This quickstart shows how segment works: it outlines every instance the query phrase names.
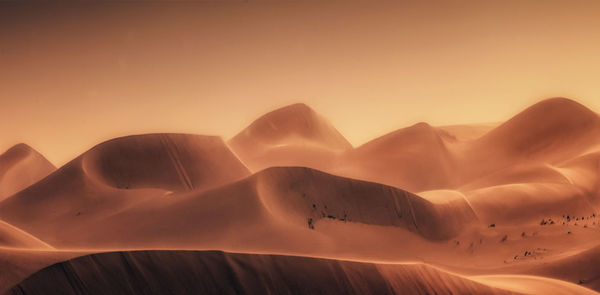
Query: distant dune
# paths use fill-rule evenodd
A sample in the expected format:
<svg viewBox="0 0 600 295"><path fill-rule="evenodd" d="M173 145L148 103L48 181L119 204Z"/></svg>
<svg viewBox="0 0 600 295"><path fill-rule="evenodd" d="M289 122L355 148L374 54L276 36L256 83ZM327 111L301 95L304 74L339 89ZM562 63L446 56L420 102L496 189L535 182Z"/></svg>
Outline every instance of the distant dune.
<svg viewBox="0 0 600 295"><path fill-rule="evenodd" d="M350 143L325 119L305 104L294 104L273 111L259 118L228 142L232 149L252 171L258 171L268 167L277 166L306 166L318 169L325 170L331 165L337 154L352 148Z"/></svg>
<svg viewBox="0 0 600 295"><path fill-rule="evenodd" d="M363 145L344 155L335 171L341 174L356 178L379 182L417 192L426 190L455 187L456 180L456 164L442 137L449 135L425 123L420 123L410 127L404 128L375 139Z"/></svg>
<svg viewBox="0 0 600 295"><path fill-rule="evenodd" d="M0 201L36 182L48 175L56 169L52 164L36 151L25 144L17 144L4 153L0 155Z"/></svg>
<svg viewBox="0 0 600 295"><path fill-rule="evenodd" d="M516 294L497 287L490 287L460 276L447 273L425 265L415 264L394 264L388 265L299 257L287 256L236 254L212 251L208 252L174 251L147 251L143 252L124 252L97 254L78 258L50 266L31 276L5 294L166 294Z"/></svg>

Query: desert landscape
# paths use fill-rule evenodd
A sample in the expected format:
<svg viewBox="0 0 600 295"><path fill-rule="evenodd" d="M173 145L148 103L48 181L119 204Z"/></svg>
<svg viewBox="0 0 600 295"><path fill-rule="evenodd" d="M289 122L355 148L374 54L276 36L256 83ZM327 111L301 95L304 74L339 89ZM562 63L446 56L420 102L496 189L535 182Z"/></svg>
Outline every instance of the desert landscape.
<svg viewBox="0 0 600 295"><path fill-rule="evenodd" d="M213 294L328 294L441 294L600 295L600 0L452 0L407 1L309 0L0 0L0 295Z"/></svg>
<svg viewBox="0 0 600 295"><path fill-rule="evenodd" d="M21 142L0 155L0 291L5 294L597 294L600 290L600 116L580 103L566 98L551 98L540 101L501 123L443 126L418 123L375 138L359 146L352 146L329 121L306 104L298 103L276 109L260 117L231 138L189 134L143 134L116 138L98 144L57 169L42 154Z"/></svg>

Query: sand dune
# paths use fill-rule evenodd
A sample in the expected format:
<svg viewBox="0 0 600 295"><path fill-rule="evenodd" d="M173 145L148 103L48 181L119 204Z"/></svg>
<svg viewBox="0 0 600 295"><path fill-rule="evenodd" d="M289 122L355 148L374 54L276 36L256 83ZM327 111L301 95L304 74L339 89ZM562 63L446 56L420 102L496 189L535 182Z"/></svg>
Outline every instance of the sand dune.
<svg viewBox="0 0 600 295"><path fill-rule="evenodd" d="M176 191L201 190L237 180L248 175L248 171L228 149L220 138L192 135L154 134L120 138L98 145L39 182L0 203L0 218L20 227L50 243L59 245L66 228L75 227L86 232L82 219L93 223L115 214L147 199L152 199Z"/></svg>
<svg viewBox="0 0 600 295"><path fill-rule="evenodd" d="M0 295L32 274L50 265L76 257L88 254L87 252L77 252L59 251L52 249L36 249L4 248L0 248Z"/></svg>
<svg viewBox="0 0 600 295"><path fill-rule="evenodd" d="M456 164L443 139L450 135L425 123L420 123L409 127L399 130L375 139L345 154L340 161L340 165L335 168L335 172L350 177L379 182L409 190L413 192L454 187L456 182L455 174Z"/></svg>
<svg viewBox="0 0 600 295"><path fill-rule="evenodd" d="M294 104L273 111L259 118L229 141L228 143L232 149L252 171L258 171L268 167L277 166L305 166L325 170L333 163L333 159L341 152L351 149L351 144L324 118L304 104Z"/></svg>
<svg viewBox="0 0 600 295"><path fill-rule="evenodd" d="M56 169L52 164L36 151L30 147L24 144L18 144L8 150L0 156L0 201L36 182L48 175Z"/></svg>
<svg viewBox="0 0 600 295"><path fill-rule="evenodd" d="M362 294L385 294L403 290L410 293L493 293L512 292L524 294L594 294L573 282L599 291L597 261L600 219L600 120L597 114L570 99L554 98L535 104L501 125L464 125L433 127L423 122L382 136L354 148L322 117L302 103L285 107L264 115L225 144L219 137L173 134L153 134L118 138L98 145L37 182L19 175L42 175L49 170L35 168L44 157L21 145L0 156L0 169L11 181L24 188L0 203L0 265L0 269L11 269L8 278L0 278L0 291L50 263L87 253L153 249L176 250L218 250L254 254L250 255L209 252L133 252L92 255L58 264L39 272L11 291L15 294L43 292L52 283L64 293L83 292L163 292L165 288L182 291L207 289L219 293L260 291L310 293L316 290ZM23 259L29 252L38 254L39 261ZM121 275L127 267L136 271ZM426 264L408 264L404 261L417 261ZM336 282L322 286L321 280Z"/></svg>
<svg viewBox="0 0 600 295"><path fill-rule="evenodd" d="M519 294L505 290L498 286L492 287L424 265L416 264L402 264L388 265L288 256L236 254L212 251L208 252L176 251L147 251L143 252L123 252L99 254L77 258L51 266L33 275L5 294L104 294L108 293L131 294L347 294Z"/></svg>
<svg viewBox="0 0 600 295"><path fill-rule="evenodd" d="M473 177L494 171L522 161L539 161L552 164L572 158L600 143L600 119L598 115L577 102L563 98L551 98L538 103L528 108L480 138L469 148L467 161L464 166L468 168L463 171L467 178Z"/></svg>
<svg viewBox="0 0 600 295"><path fill-rule="evenodd" d="M191 190L209 187L214 187L248 175L248 171L235 157L229 150L221 139L217 137L176 134L154 134L152 135L133 136L115 139L99 145L83 155L81 159L83 171L95 178L112 187L128 189L145 188L160 188L175 191Z"/></svg>
<svg viewBox="0 0 600 295"><path fill-rule="evenodd" d="M341 225L354 223L399 228L432 240L445 240L461 232L462 227L476 219L466 201L443 204L435 204L405 191L382 185L338 177L307 168L282 167L265 170L241 181L214 190L167 195L146 191L129 190L129 195L106 192L95 200L79 201L59 196L33 202L36 190L28 190L0 204L0 211L2 218L24 228L54 245L62 247L119 247L132 248L155 247L195 248L218 247L241 244L253 249L262 247L282 251L306 251L307 243L299 241L302 237L319 240L319 236L313 229L319 229L322 222L335 221ZM262 234L280 242L279 246L253 240ZM251 236L245 236L239 232L249 232ZM35 213L35 220L28 217ZM50 212L46 208L56 208Z"/></svg>
<svg viewBox="0 0 600 295"><path fill-rule="evenodd" d="M52 247L44 242L26 232L19 229L5 222L0 221L0 248L8 248L31 249L51 249Z"/></svg>

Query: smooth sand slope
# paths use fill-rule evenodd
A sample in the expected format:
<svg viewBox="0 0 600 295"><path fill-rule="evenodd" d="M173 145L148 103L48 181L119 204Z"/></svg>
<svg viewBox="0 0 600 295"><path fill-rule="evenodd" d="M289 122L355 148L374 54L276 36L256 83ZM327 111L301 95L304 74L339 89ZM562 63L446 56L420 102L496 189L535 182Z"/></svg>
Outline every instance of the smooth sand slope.
<svg viewBox="0 0 600 295"><path fill-rule="evenodd" d="M351 145L326 119L304 104L294 104L273 111L257 119L228 142L232 149L252 171L258 171L268 167L277 166L305 166L327 171L333 163L337 155L344 151L351 149Z"/></svg>
<svg viewBox="0 0 600 295"><path fill-rule="evenodd" d="M315 245L324 246L323 253L330 253L338 248L352 248L352 245L331 245L328 237L320 232L321 225L334 222L338 226L367 225L394 228L410 236L416 235L429 240L446 240L460 233L463 227L477 219L464 199L442 204L435 204L402 190L383 185L334 176L308 168L296 167L280 167L265 170L238 182L208 191L152 195L152 190L128 190L129 194L81 195L74 197L78 191L70 192L63 188L60 195L40 201L34 190L27 190L0 204L0 213L3 219L27 229L52 245L62 248L178 248L195 249L210 248L259 251L294 252L309 254L322 253Z"/></svg>
<svg viewBox="0 0 600 295"><path fill-rule="evenodd" d="M597 114L577 102L562 98L555 98L542 101L530 107L488 133L473 143L468 149L467 153L463 156L466 162L462 171L463 176L466 180L488 174L511 165L517 165L530 162L541 162L551 164L557 164L577 156L586 151L598 146L600 142L600 119Z"/></svg>
<svg viewBox="0 0 600 295"><path fill-rule="evenodd" d="M9 222L53 245L61 245L63 240L79 240L79 236L64 236L69 229L77 228L81 231L91 230L83 220L93 224L101 221L140 202L175 192L194 190L201 190L235 181L248 175L248 171L229 150L219 137L170 134L152 134L119 138L100 144L64 166L44 179L0 203L0 218Z"/></svg>
<svg viewBox="0 0 600 295"><path fill-rule="evenodd" d="M24 231L2 221L0 221L0 248L7 248L30 249L51 249L52 247L40 240Z"/></svg>
<svg viewBox="0 0 600 295"><path fill-rule="evenodd" d="M17 144L4 153L0 155L0 201L36 182L48 175L57 169L52 164L36 151L30 147L24 144Z"/></svg>
<svg viewBox="0 0 600 295"><path fill-rule="evenodd" d="M180 251L146 251L142 252L122 252L98 254L78 258L50 266L31 276L5 294L204 294L518 294L504 290L500 287L492 287L421 264L389 265L288 256L236 254L212 251L204 252Z"/></svg>
<svg viewBox="0 0 600 295"><path fill-rule="evenodd" d="M345 154L335 169L336 173L356 178L379 182L406 189L412 192L455 187L456 181L456 163L442 138L450 136L445 132L437 129L425 123L420 123L410 127L404 128L375 139Z"/></svg>

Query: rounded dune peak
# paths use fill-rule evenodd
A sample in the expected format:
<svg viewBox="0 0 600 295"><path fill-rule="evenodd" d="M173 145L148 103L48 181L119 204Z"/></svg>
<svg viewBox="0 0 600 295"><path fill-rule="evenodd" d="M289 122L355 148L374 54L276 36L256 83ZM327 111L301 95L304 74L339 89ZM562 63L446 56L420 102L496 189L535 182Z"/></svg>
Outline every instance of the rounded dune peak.
<svg viewBox="0 0 600 295"><path fill-rule="evenodd" d="M48 161L47 159L34 149L25 143L19 143L10 148L4 153L0 155L0 200L1 200L31 185L40 180L52 172L56 170L55 166Z"/></svg>
<svg viewBox="0 0 600 295"><path fill-rule="evenodd" d="M296 139L308 141L334 149L347 149L351 148L350 143L324 118L307 105L303 103L295 103L272 111L258 118L231 140L232 145L237 146L242 145L248 141L253 141L264 144L276 145L288 143Z"/></svg>
<svg viewBox="0 0 600 295"><path fill-rule="evenodd" d="M597 114L581 104L569 98L557 97L541 101L529 107L479 139L476 148L481 148L511 156L523 156L531 158L547 158L552 161L565 159L578 153L598 142L597 138L600 133L600 119Z"/></svg>
<svg viewBox="0 0 600 295"><path fill-rule="evenodd" d="M337 155L345 151L352 149L352 145L338 131L328 120L320 115L304 103L296 103L272 111L260 117L254 121L245 129L228 141L230 147L252 171L258 171L270 166L305 166L325 170L329 169Z"/></svg>

